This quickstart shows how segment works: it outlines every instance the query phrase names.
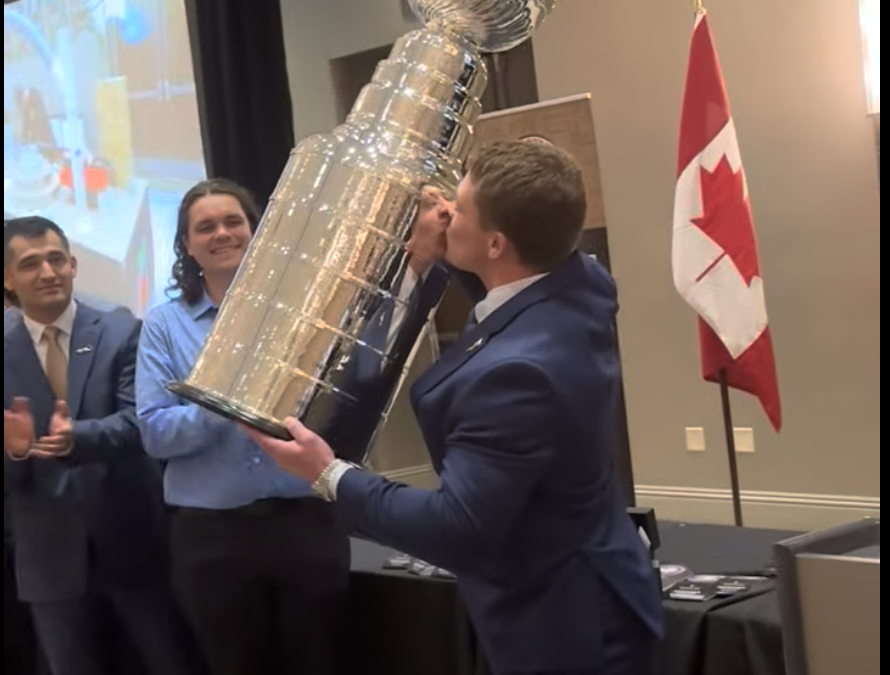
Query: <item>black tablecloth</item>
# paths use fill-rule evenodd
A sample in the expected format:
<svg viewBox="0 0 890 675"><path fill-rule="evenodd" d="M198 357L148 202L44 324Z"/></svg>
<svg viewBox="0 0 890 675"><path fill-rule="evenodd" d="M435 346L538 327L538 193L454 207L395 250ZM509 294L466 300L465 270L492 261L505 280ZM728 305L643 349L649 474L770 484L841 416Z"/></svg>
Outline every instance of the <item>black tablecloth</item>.
<svg viewBox="0 0 890 675"><path fill-rule="evenodd" d="M489 675L453 582L418 577L402 571L388 571L381 569L393 552L368 542L355 539L353 549L352 636L358 641L343 675L364 675L370 672L406 675ZM779 610L772 580L741 597L704 603L666 602L666 635L656 675L784 675ZM795 533L704 525L666 524L661 524L662 546L658 554L662 563L681 564L700 574L771 574L772 545Z"/></svg>
<svg viewBox="0 0 890 675"><path fill-rule="evenodd" d="M779 608L774 579L761 584L742 596L702 603L665 601L666 634L655 675L785 675ZM774 543L791 537L798 533L707 525L666 524L662 526L663 546L658 555L662 563L686 565L695 574L773 575L772 547Z"/></svg>
<svg viewBox="0 0 890 675"><path fill-rule="evenodd" d="M773 591L721 609L709 614L703 673L718 675L785 675L785 671L780 611L777 596Z"/></svg>
<svg viewBox="0 0 890 675"><path fill-rule="evenodd" d="M366 675L371 672L392 675L489 675L454 582L414 576L402 571L387 571L382 568L392 552L369 542L354 540L350 622L343 675ZM772 581L749 594L724 601L704 603L666 602L666 635L656 675L784 675L779 608ZM794 534L703 525L662 524L662 547L658 555L663 563L683 564L696 573L770 573L772 544ZM9 616L20 609L9 602L11 595L5 588L5 642L11 638ZM17 675L34 670L16 669L9 662L11 651L7 642L5 646L6 671Z"/></svg>
<svg viewBox="0 0 890 675"><path fill-rule="evenodd" d="M370 673L385 673L389 675L476 675L478 649L472 629L453 582L416 576L403 571L383 570L384 565L394 552L368 542L353 539L353 574L351 583L350 638L353 643L344 666L344 675L366 675Z"/></svg>

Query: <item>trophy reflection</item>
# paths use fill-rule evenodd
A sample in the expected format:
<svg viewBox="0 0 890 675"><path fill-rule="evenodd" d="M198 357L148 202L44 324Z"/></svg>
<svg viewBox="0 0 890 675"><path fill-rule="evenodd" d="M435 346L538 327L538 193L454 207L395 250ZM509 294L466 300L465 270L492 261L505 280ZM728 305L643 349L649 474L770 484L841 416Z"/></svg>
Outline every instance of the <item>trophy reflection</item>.
<svg viewBox="0 0 890 675"><path fill-rule="evenodd" d="M276 437L289 438L282 421L292 415L326 438L342 459L364 461L399 389L420 338L447 286L447 271L434 264L418 275L409 247L424 188L453 196L470 150L487 78L481 52L507 50L525 41L553 7L556 0L412 0L411 5L426 26L399 39L362 92L345 124L330 133L308 137L293 151L250 248L189 378L169 386L177 396Z"/></svg>

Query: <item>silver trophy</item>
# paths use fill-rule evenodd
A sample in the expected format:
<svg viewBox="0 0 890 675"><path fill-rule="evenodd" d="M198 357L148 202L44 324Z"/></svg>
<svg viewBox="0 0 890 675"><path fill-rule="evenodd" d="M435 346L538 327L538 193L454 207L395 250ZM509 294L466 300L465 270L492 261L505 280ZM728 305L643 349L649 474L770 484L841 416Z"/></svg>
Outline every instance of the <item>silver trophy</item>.
<svg viewBox="0 0 890 675"><path fill-rule="evenodd" d="M473 142L473 126L481 111L480 99L488 80L481 52L506 51L525 41L551 11L557 0L411 0L410 5L425 26L400 38L362 92L345 124L330 133L308 137L293 151L213 329L187 380L169 385L177 396L276 437L289 438L282 421L292 415L324 437L344 460L364 461L401 385L419 341L446 288L448 274L441 266L419 269L408 253L412 227L426 187L453 196Z"/></svg>

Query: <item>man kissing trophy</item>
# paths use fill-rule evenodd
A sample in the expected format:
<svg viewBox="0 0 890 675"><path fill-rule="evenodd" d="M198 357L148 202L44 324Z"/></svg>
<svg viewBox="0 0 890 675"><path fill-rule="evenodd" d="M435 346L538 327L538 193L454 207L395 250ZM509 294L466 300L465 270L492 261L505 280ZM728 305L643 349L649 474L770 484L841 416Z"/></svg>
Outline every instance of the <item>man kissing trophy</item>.
<svg viewBox="0 0 890 675"><path fill-rule="evenodd" d="M171 390L183 398L277 438L289 438L282 421L293 415L335 443L339 457L364 462L395 398L427 320L442 298L448 281L437 273L411 278L411 231L425 188L453 197L473 142L473 126L481 112L480 100L488 80L482 52L503 52L525 42L551 11L557 0L412 0L411 6L425 26L400 38L360 95L345 124L328 133L309 136L293 150L248 253L195 367L184 382L171 383Z"/></svg>

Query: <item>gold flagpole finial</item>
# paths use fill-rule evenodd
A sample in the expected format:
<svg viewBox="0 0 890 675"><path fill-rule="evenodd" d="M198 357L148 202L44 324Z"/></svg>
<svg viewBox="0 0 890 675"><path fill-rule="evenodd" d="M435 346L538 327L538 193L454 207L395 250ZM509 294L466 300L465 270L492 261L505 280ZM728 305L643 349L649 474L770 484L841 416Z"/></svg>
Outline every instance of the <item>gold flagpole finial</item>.
<svg viewBox="0 0 890 675"><path fill-rule="evenodd" d="M694 10L696 15L704 13L704 0L693 0Z"/></svg>

